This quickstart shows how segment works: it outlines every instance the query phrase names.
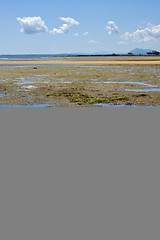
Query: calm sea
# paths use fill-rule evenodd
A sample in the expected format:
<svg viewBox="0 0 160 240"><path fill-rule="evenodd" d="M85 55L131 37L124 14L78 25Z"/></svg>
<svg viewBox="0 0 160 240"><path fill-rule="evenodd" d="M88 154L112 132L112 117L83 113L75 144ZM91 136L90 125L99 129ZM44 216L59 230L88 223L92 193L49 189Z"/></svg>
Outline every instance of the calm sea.
<svg viewBox="0 0 160 240"><path fill-rule="evenodd" d="M10 60L14 61L33 60L41 60L39 59L43 60L54 59L58 57L64 57L75 56L77 55L65 54L41 54L43 55L36 54L32 54L30 55L0 55L0 61L12 61Z"/></svg>

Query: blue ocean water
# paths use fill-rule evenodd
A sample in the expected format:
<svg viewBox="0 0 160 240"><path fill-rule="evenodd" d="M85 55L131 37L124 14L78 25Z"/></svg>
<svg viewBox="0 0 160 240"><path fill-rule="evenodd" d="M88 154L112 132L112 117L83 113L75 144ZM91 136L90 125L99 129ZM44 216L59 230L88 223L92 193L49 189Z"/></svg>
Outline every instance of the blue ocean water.
<svg viewBox="0 0 160 240"><path fill-rule="evenodd" d="M40 60L38 59L47 59L45 60L58 57L63 57L76 56L78 55L72 54L26 54L24 55L0 55L0 61L4 61L2 60L6 61L9 60L7 61L13 60L11 61L22 60L22 62L25 58L25 60L29 59L28 60L32 59L36 60L36 59Z"/></svg>

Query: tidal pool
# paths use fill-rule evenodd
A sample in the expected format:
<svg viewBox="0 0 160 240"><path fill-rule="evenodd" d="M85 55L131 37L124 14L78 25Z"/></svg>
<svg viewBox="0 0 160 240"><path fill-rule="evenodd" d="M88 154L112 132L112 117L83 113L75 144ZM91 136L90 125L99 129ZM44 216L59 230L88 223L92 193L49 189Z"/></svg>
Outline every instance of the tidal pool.
<svg viewBox="0 0 160 240"><path fill-rule="evenodd" d="M7 107L12 108L39 108L50 107L54 107L57 105L55 104L50 104L44 103L46 104L40 104L26 105L16 105L2 104L0 102L0 107L2 107L9 108Z"/></svg>
<svg viewBox="0 0 160 240"><path fill-rule="evenodd" d="M124 91L133 92L160 92L160 88L153 88L149 89L124 89Z"/></svg>
<svg viewBox="0 0 160 240"><path fill-rule="evenodd" d="M119 108L124 107L131 108L135 108L140 107L147 108L160 107L159 105L154 105L156 106L150 105L143 106L141 105L132 105L118 104L103 103L98 103L93 105L96 105L94 106L107 107L112 108L112 107L116 108L114 107L118 108L117 107Z"/></svg>
<svg viewBox="0 0 160 240"><path fill-rule="evenodd" d="M95 79L90 79L94 82L92 83L104 83L119 84L129 84L140 85L149 87L154 88L158 88L158 85L148 84L144 82L132 81L106 81Z"/></svg>

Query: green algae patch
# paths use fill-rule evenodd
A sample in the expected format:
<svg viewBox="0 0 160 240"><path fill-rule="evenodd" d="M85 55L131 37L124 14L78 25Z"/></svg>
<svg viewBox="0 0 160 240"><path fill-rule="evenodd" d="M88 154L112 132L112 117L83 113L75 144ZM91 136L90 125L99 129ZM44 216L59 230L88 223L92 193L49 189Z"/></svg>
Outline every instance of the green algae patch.
<svg viewBox="0 0 160 240"><path fill-rule="evenodd" d="M124 96L108 97L97 97L89 96L88 94L79 92L57 92L55 93L49 93L45 95L48 97L64 97L69 99L70 101L71 102L87 104L105 103L107 103L119 101L128 101L129 99L128 97Z"/></svg>
<svg viewBox="0 0 160 240"><path fill-rule="evenodd" d="M61 97L62 96L74 98L76 97L85 98L89 98L89 96L87 94L78 92L58 92L54 93L47 94L45 95L49 97L50 96Z"/></svg>
<svg viewBox="0 0 160 240"><path fill-rule="evenodd" d="M115 100L118 101L128 101L130 99L126 96L119 96L117 97L111 97L111 99L113 99L114 102Z"/></svg>
<svg viewBox="0 0 160 240"><path fill-rule="evenodd" d="M118 97L98 97L90 98L87 103L90 104L103 103L107 103L121 101L128 101L129 99L129 98L125 96L122 96Z"/></svg>
<svg viewBox="0 0 160 240"><path fill-rule="evenodd" d="M79 92L56 92L58 93L54 93L46 94L47 97L64 97L69 99L71 103L72 102L79 103L77 102L83 103L87 103L89 98L90 98L87 94Z"/></svg>

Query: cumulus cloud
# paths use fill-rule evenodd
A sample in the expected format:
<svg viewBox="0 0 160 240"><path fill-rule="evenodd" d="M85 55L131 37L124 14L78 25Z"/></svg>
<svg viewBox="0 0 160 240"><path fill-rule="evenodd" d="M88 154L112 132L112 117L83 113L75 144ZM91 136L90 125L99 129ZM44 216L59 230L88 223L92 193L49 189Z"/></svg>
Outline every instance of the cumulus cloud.
<svg viewBox="0 0 160 240"><path fill-rule="evenodd" d="M125 41L119 41L118 44L120 45L124 45L128 43Z"/></svg>
<svg viewBox="0 0 160 240"><path fill-rule="evenodd" d="M74 36L78 37L79 35L79 33L75 33Z"/></svg>
<svg viewBox="0 0 160 240"><path fill-rule="evenodd" d="M126 41L130 41L130 40L134 42L143 42L156 41L160 41L160 25L150 25L144 29L139 30L139 29L132 33L127 32L122 35L121 36L122 39Z"/></svg>
<svg viewBox="0 0 160 240"><path fill-rule="evenodd" d="M20 31L25 33L27 34L31 34L40 33L47 32L48 30L46 26L45 27L45 22L40 18L42 17L27 17L19 18L18 16L17 21L19 21L21 25L21 27Z"/></svg>
<svg viewBox="0 0 160 240"><path fill-rule="evenodd" d="M90 33L87 32L84 32L83 35L86 36Z"/></svg>
<svg viewBox="0 0 160 240"><path fill-rule="evenodd" d="M89 43L92 44L100 44L100 42L95 40L90 40Z"/></svg>
<svg viewBox="0 0 160 240"><path fill-rule="evenodd" d="M108 34L111 35L113 33L119 33L119 31L118 26L114 23L116 22L111 21L108 21L108 25L106 27L107 31L108 29Z"/></svg>
<svg viewBox="0 0 160 240"><path fill-rule="evenodd" d="M50 32L50 33L57 34L63 34L69 32L72 27L75 26L79 25L79 22L78 22L72 18L68 17L67 18L63 17L60 17L60 21L61 20L65 22L59 29L55 28L51 31Z"/></svg>

